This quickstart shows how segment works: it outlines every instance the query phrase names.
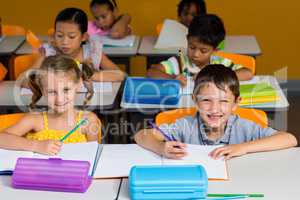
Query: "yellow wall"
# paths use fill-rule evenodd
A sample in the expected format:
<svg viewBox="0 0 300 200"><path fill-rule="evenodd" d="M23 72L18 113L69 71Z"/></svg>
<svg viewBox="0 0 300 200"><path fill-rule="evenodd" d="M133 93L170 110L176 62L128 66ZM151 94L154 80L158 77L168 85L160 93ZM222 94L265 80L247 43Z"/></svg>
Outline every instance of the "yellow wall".
<svg viewBox="0 0 300 200"><path fill-rule="evenodd" d="M271 74L285 67L287 67L288 79L300 79L300 64L295 61L300 59L297 55L298 49L300 45L300 25L295 21L300 19L300 11L299 13L300 2L296 0L277 1L261 0L207 0L208 11L212 13L217 13L224 21L228 34L246 34L255 35L260 45L263 55L257 58L257 74ZM24 1L16 0L1 0L0 15L4 24L18 24L32 30L37 33L45 34L48 28L53 25L54 18L59 10L65 7L74 6L82 8L90 15L88 5L89 1L45 0L41 1L35 0L28 0ZM117 0L119 7L121 13L128 12L132 14L132 26L135 34L140 35L151 35L155 34L155 25L160 22L165 18L176 18L176 6L179 0ZM145 59L139 56L131 61L135 75L143 75L145 70Z"/></svg>

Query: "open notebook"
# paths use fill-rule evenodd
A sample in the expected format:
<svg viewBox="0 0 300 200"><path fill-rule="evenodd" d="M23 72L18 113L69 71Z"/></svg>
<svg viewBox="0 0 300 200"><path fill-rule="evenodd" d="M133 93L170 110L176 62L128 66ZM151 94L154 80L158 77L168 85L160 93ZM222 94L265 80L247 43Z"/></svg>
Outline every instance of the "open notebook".
<svg viewBox="0 0 300 200"><path fill-rule="evenodd" d="M155 49L187 49L187 40L186 38L188 31L186 27L180 23L174 20L166 19L163 24L160 34L154 46Z"/></svg>
<svg viewBox="0 0 300 200"><path fill-rule="evenodd" d="M13 170L18 157L43 158L58 157L67 160L80 160L89 161L91 165L90 173L95 178L113 178L128 177L131 167L138 165L175 165L196 164L200 164L206 169L209 179L213 179L224 180L228 179L226 163L224 160L213 160L207 154L217 147L214 146L187 145L188 156L180 160L173 160L164 158L135 144L114 144L100 145L96 142L90 142L88 143L64 144L60 153L56 156L50 156L42 155L30 152L14 151L0 150L0 171Z"/></svg>
<svg viewBox="0 0 300 200"><path fill-rule="evenodd" d="M104 145L98 163L97 167L94 174L94 178L107 178L124 177L128 177L131 168L135 165L175 165L196 164L200 164L206 169L209 179L227 180L228 178L226 163L224 160L214 160L208 156L209 152L210 152L217 147L214 146L187 145L188 154L184 159L178 160L167 159L152 152L142 148L135 144L117 145L119 144L111 144L107 145Z"/></svg>
<svg viewBox="0 0 300 200"><path fill-rule="evenodd" d="M125 37L120 39L113 39L107 36L100 37L102 38L102 40L104 47L133 47L136 39L136 36L134 35L129 35Z"/></svg>

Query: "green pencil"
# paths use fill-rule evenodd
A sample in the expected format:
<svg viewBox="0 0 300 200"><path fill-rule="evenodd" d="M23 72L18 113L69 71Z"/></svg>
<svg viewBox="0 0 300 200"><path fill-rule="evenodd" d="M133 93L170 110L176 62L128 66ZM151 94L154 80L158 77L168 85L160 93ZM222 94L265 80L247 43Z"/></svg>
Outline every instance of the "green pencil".
<svg viewBox="0 0 300 200"><path fill-rule="evenodd" d="M208 194L207 197L230 197L241 196L245 196L249 197L256 198L264 197L264 194Z"/></svg>
<svg viewBox="0 0 300 200"><path fill-rule="evenodd" d="M59 140L62 142L66 139L73 133L82 125L88 121L85 119L82 120L71 130L64 136Z"/></svg>

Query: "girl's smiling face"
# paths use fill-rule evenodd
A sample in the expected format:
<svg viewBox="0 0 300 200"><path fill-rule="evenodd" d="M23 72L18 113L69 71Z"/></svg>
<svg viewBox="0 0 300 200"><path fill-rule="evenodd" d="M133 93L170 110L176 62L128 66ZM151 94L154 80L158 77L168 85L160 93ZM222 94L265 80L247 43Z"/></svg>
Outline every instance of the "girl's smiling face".
<svg viewBox="0 0 300 200"><path fill-rule="evenodd" d="M47 99L48 103L48 106L56 113L61 114L68 111L69 109L73 109L74 108L76 92L78 88L80 85L80 80L77 84L74 80L74 79L70 73L62 72L54 72L50 70L46 73L45 78L44 77L41 81L42 85L42 90L44 95Z"/></svg>

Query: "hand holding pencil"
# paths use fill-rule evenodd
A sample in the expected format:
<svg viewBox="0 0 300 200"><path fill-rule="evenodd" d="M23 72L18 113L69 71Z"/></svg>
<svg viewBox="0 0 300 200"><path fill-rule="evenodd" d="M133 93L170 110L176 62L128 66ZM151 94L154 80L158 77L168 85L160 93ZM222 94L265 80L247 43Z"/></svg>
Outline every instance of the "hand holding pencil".
<svg viewBox="0 0 300 200"><path fill-rule="evenodd" d="M162 155L168 158L175 159L179 159L183 157L187 154L186 149L185 151L186 144L176 141L175 137L172 135L170 136L163 131L157 126L154 123L150 122L149 123L153 129L161 133L164 138L165 138L166 142L162 143L161 149L160 151Z"/></svg>

